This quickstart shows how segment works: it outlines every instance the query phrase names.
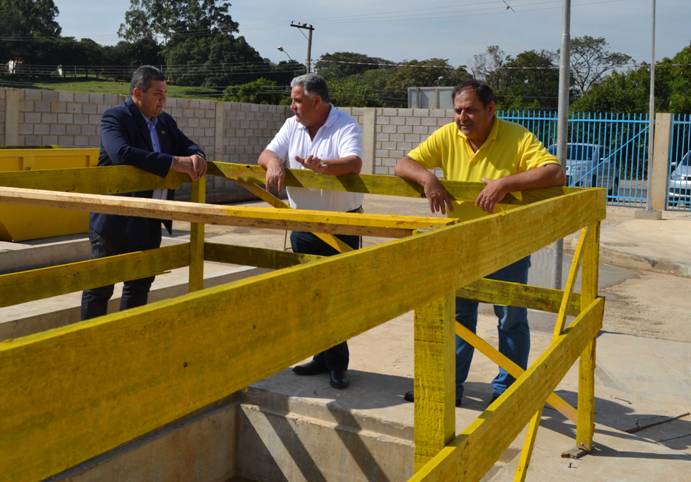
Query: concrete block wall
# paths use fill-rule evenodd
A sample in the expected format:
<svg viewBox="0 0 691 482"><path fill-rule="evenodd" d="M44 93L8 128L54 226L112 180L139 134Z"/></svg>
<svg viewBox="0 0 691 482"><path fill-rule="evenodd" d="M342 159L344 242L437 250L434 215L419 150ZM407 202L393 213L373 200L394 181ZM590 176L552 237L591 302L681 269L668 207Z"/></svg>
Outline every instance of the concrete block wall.
<svg viewBox="0 0 691 482"><path fill-rule="evenodd" d="M397 161L438 128L452 120L453 110L436 109L384 108L376 108L376 114L375 151L374 156L376 160L374 167L374 174L393 175L394 167Z"/></svg>
<svg viewBox="0 0 691 482"><path fill-rule="evenodd" d="M27 145L98 146L100 116L105 109L123 102L126 96L111 94L90 94L26 89L0 89L0 143ZM208 100L169 98L166 109L175 118L183 132L202 146L211 158L230 162L255 163L258 155L288 117L293 115L288 106L264 105L220 102ZM444 109L374 108L338 107L355 118L363 130L364 157L363 173L392 175L395 162L435 130L452 119L453 111ZM220 179L212 179L208 188L209 192L230 190L236 192L229 199L239 194L237 186Z"/></svg>
<svg viewBox="0 0 691 482"><path fill-rule="evenodd" d="M20 98L19 107L17 145L58 145L72 147L87 147L99 145L99 127L101 113L107 108L116 105L124 100L125 96L114 94L81 93L27 89L19 91Z"/></svg>
<svg viewBox="0 0 691 482"><path fill-rule="evenodd" d="M191 99L175 98L168 98L165 111L170 114L176 121L181 131L196 143L202 147L210 159L216 158L218 154L215 147L215 124L217 103L213 101Z"/></svg>
<svg viewBox="0 0 691 482"><path fill-rule="evenodd" d="M122 103L128 96L113 94L79 93L31 89L16 89L0 88L0 145L59 145L65 147L94 147L99 145L101 114L108 108ZM287 106L237 104L195 99L169 98L165 109L176 119L180 129L203 148L211 159L255 164L258 155L291 113ZM207 189L210 199L218 201L249 198L243 189L231 182L218 178L209 178ZM178 192L180 200L189 198L189 184L185 184Z"/></svg>
<svg viewBox="0 0 691 482"><path fill-rule="evenodd" d="M270 141L283 124L286 119L293 114L287 106L241 103L223 103L223 120L221 136L223 157L220 159L225 161L252 164L256 163L257 157Z"/></svg>
<svg viewBox="0 0 691 482"><path fill-rule="evenodd" d="M281 106L223 102L217 104L215 115L215 122L216 130L214 159L229 162L235 162L249 164L255 164L259 155L280 128L285 120L292 112L285 106ZM247 192L239 185L221 178L214 177L208 179L207 198L210 201L242 199L248 197Z"/></svg>

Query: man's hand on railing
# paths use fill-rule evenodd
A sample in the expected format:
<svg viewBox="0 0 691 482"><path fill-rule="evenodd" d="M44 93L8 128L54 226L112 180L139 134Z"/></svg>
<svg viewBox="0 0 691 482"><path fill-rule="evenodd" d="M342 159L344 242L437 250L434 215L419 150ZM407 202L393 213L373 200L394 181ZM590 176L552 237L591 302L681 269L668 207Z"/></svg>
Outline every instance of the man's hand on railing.
<svg viewBox="0 0 691 482"><path fill-rule="evenodd" d="M194 154L190 156L176 156L173 158L172 169L178 172L188 174L193 181L196 181L201 178L206 174L208 165L206 159L202 156L198 154Z"/></svg>
<svg viewBox="0 0 691 482"><path fill-rule="evenodd" d="M285 185L285 168L281 162L270 162L266 169L266 188L276 193L280 193L284 189Z"/></svg>

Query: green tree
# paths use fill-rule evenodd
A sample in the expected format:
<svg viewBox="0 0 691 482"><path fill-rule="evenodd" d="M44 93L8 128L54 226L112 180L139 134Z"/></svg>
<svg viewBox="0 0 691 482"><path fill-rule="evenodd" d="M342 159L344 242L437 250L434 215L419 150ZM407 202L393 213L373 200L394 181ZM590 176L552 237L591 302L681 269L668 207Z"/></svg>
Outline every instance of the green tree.
<svg viewBox="0 0 691 482"><path fill-rule="evenodd" d="M125 81L129 80L133 71L140 65L155 65L159 66L165 63L161 47L154 39L142 39L134 42L119 41L116 45L103 47L103 64L110 66L121 66L121 68L106 72L106 76Z"/></svg>
<svg viewBox="0 0 691 482"><path fill-rule="evenodd" d="M332 54L328 53L321 56L316 65L317 72L327 80L336 79L342 79L346 77L364 72L368 70L376 69L387 66L392 64L392 62L381 58L366 56L368 55L351 52L336 52Z"/></svg>
<svg viewBox="0 0 691 482"><path fill-rule="evenodd" d="M361 74L355 74L342 79L334 79L329 82L329 89L332 103L338 106L349 107L380 107L384 105L381 96L381 91L377 90L373 85L361 81L362 77Z"/></svg>
<svg viewBox="0 0 691 482"><path fill-rule="evenodd" d="M431 58L422 61L414 60L403 63L396 66L386 83L386 87L387 95L407 99L407 88L412 87L435 86L454 86L465 80L470 78L470 74L466 71L464 67L454 68L449 64L447 59Z"/></svg>
<svg viewBox="0 0 691 482"><path fill-rule="evenodd" d="M238 85L229 85L224 91L223 100L234 102L242 102L260 104L269 104L278 105L287 95L287 90L278 86L275 81L261 77L250 82Z"/></svg>
<svg viewBox="0 0 691 482"><path fill-rule="evenodd" d="M596 112L634 112L641 113L647 111L649 91L649 75L647 66L627 73L613 72L599 83L593 86L582 96L577 99L572 105L573 111Z"/></svg>
<svg viewBox="0 0 691 482"><path fill-rule="evenodd" d="M502 76L504 72L502 68L506 62L511 60L502 49L497 45L489 45L484 53L474 55L473 65L471 69L474 78L481 80L487 83L496 91L502 90L503 85L503 80Z"/></svg>
<svg viewBox="0 0 691 482"><path fill-rule="evenodd" d="M167 67L166 73L171 82L186 85L221 86L231 84L240 84L253 80L260 76L265 76L273 70L271 63L265 59L241 37L236 38L228 35L217 35L186 39L171 43L164 48L164 55Z"/></svg>
<svg viewBox="0 0 691 482"><path fill-rule="evenodd" d="M123 38L129 41L134 41L146 38L162 38L164 43L184 38L195 37L201 35L230 35L238 31L238 23L233 21L227 10L232 5L226 0L130 0L130 7L125 14L125 21L120 27L118 34Z"/></svg>
<svg viewBox="0 0 691 482"><path fill-rule="evenodd" d="M490 75L490 83L497 77L501 78L500 86L495 92L502 108L509 109L527 109L556 110L558 102L559 72L553 60L553 53L544 50L539 52L532 50L519 53L515 58L507 57L499 69Z"/></svg>
<svg viewBox="0 0 691 482"><path fill-rule="evenodd" d="M671 59L664 58L657 67L657 70L668 76L669 98L668 96L667 112L684 113L691 113L691 43L678 53Z"/></svg>
<svg viewBox="0 0 691 482"><path fill-rule="evenodd" d="M272 72L273 66L242 38L233 36L238 30L238 23L233 21L228 11L231 4L225 0L132 0L118 34L130 42L137 42L162 40L162 51L167 66L166 73L171 82L186 85L219 86L244 83Z"/></svg>
<svg viewBox="0 0 691 482"><path fill-rule="evenodd" d="M0 0L0 34L3 38L14 37L26 40L27 37L45 37L56 38L61 34L61 28L55 19L59 12L52 0Z"/></svg>
<svg viewBox="0 0 691 482"><path fill-rule="evenodd" d="M614 72L607 76L600 82L592 87L581 97L573 103L573 109L579 111L628 112L648 113L649 105L650 69L648 64L643 64L639 67L627 72ZM673 58L664 58L656 65L655 99L655 107L657 112L691 113L691 44L676 54Z"/></svg>
<svg viewBox="0 0 691 482"><path fill-rule="evenodd" d="M577 96L583 95L590 87L599 82L609 73L621 68L632 61L631 57L625 53L609 51L607 39L600 37L583 36L573 38L571 42L570 55L571 72Z"/></svg>
<svg viewBox="0 0 691 482"><path fill-rule="evenodd" d="M61 29L55 19L59 13L57 8L52 0L0 0L0 37L4 38L0 45L0 57L4 63L9 59L21 58L26 62L36 50L41 47L37 43L37 39L48 38L54 39L59 37Z"/></svg>

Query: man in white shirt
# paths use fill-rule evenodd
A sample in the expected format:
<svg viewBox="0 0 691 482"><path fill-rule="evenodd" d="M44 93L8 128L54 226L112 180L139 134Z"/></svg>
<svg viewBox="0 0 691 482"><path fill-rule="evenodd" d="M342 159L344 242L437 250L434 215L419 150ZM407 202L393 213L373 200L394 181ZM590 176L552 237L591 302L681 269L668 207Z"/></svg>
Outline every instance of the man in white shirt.
<svg viewBox="0 0 691 482"><path fill-rule="evenodd" d="M281 191L284 186L286 166L293 169L309 169L321 174L338 175L360 172L362 164L362 139L361 130L353 118L331 105L328 88L324 79L316 74L306 74L293 79L291 83L291 108L295 115L287 120L273 139L258 158L258 163L266 169L266 184L269 189ZM353 193L291 187L287 187L287 194L292 208L349 212L361 212L363 195L359 193ZM331 387L344 390L349 384L347 373L349 353L346 341L314 356L310 363L294 366L293 371L298 375L314 375L329 372ZM294 252L330 256L338 253L310 232L291 232L291 244ZM337 235L341 240L355 249L361 246L360 236Z"/></svg>

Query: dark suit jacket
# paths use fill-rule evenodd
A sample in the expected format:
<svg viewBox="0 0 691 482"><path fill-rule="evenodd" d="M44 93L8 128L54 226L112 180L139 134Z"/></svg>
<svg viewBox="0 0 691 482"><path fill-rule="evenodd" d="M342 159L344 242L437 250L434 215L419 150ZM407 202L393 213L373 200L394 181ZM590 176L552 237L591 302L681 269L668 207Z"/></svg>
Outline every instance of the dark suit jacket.
<svg viewBox="0 0 691 482"><path fill-rule="evenodd" d="M186 156L198 153L204 155L202 149L188 138L179 130L175 121L170 115L164 112L158 116L157 128L161 153L154 152L149 133L143 115L129 97L124 104L104 111L101 121L101 141L98 166L117 165L130 165L163 177L167 175L171 167L174 156ZM160 246L161 232L161 221L157 219L90 213L90 230L94 231L104 238L120 245L125 244L133 250L153 248ZM123 195L151 198L154 191L142 191ZM170 221L164 222L170 233L172 226ZM168 198L173 199L173 191L169 189Z"/></svg>

